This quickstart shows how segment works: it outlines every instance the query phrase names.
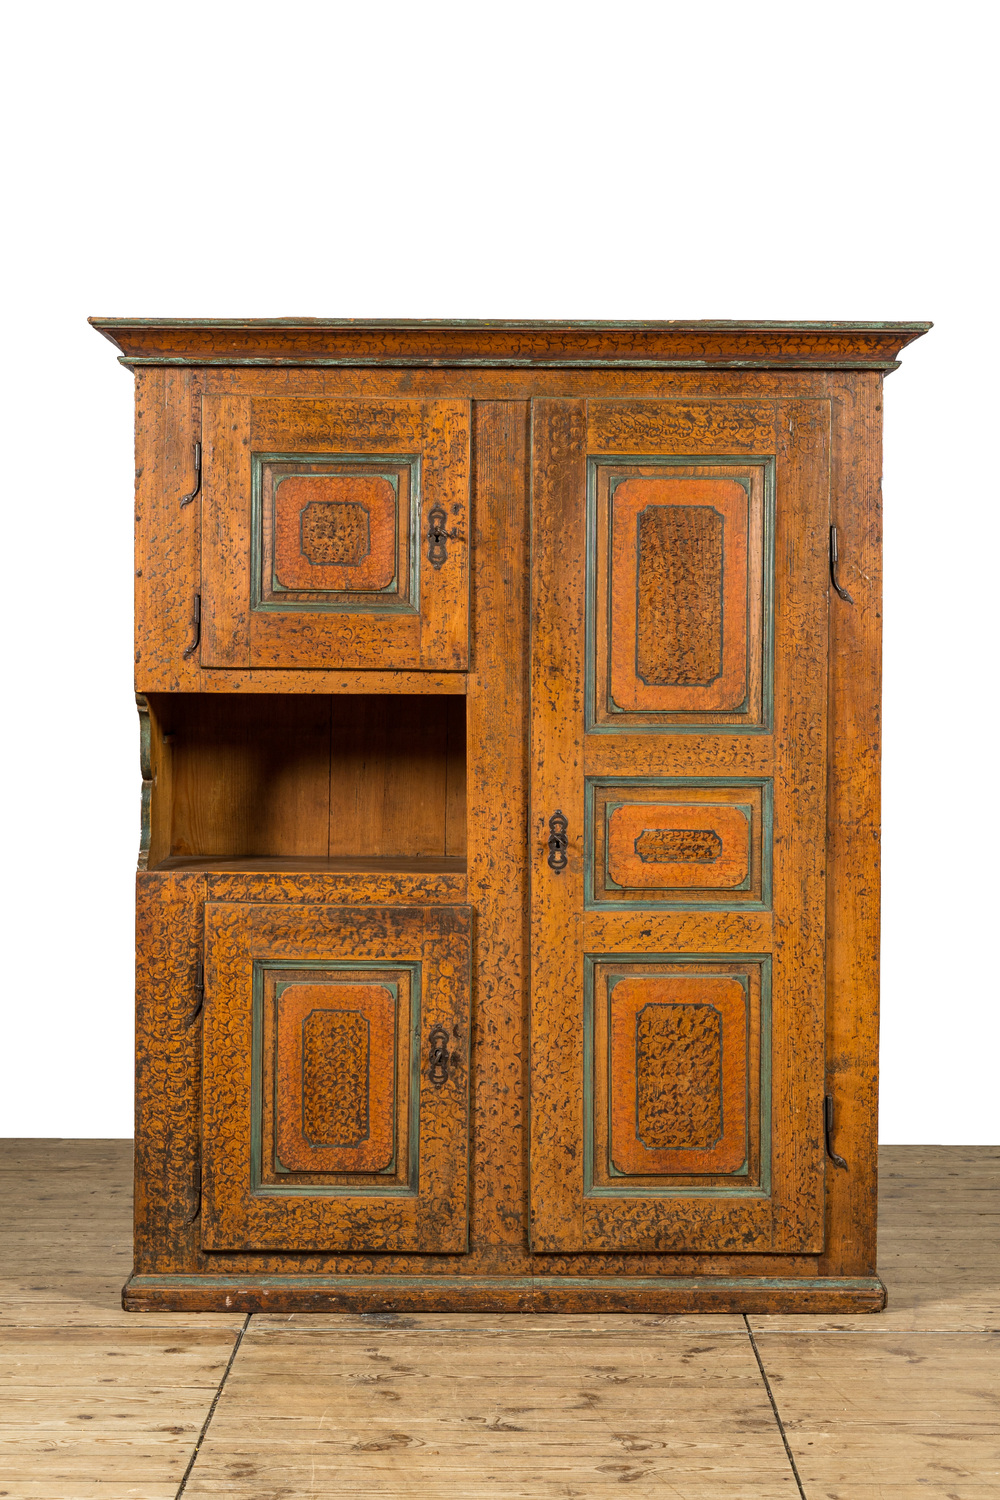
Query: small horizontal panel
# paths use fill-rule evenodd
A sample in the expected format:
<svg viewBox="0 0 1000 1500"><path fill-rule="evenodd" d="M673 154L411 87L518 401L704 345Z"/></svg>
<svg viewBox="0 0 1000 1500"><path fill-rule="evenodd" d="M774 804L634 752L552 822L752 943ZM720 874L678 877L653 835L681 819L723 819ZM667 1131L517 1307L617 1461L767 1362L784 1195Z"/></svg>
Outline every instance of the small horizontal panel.
<svg viewBox="0 0 1000 1500"><path fill-rule="evenodd" d="M700 804L627 803L608 807L608 875L619 887L734 889L749 881L750 823L747 811L737 806Z"/></svg>
<svg viewBox="0 0 1000 1500"><path fill-rule="evenodd" d="M585 841L585 895L587 908L615 907L638 910L659 908L767 910L772 896L772 781L764 777L635 777L589 777L586 782Z"/></svg>
<svg viewBox="0 0 1000 1500"><path fill-rule="evenodd" d="M609 979L610 1067L611 1168L622 1175L734 1172L743 1165L747 1154L748 998L741 979L720 975L663 975Z"/></svg>
<svg viewBox="0 0 1000 1500"><path fill-rule="evenodd" d="M397 1038L397 1003L394 985L353 982L332 983L320 981L279 985L276 992L275 1149L277 1163L287 1171L324 1172L383 1172L392 1166L395 1152L394 1088Z"/></svg>
<svg viewBox="0 0 1000 1500"><path fill-rule="evenodd" d="M773 459L720 460L653 454L589 459L589 512L587 575L587 728L592 732L744 730L764 730L770 725L773 675ZM664 403L664 422L669 425L671 403Z"/></svg>
<svg viewBox="0 0 1000 1500"><path fill-rule="evenodd" d="M290 452L310 452L317 448L338 453L379 454L419 447L424 437L425 408L419 402L395 399L368 399L360 400L258 396L253 399L250 437L254 451L281 449Z"/></svg>

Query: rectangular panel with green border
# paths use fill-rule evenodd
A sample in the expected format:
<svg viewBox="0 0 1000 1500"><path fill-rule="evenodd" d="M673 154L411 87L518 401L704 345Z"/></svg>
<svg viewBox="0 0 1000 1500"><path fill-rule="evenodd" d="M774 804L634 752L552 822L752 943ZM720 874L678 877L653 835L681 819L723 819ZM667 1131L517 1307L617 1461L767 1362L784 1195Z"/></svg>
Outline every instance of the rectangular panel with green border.
<svg viewBox="0 0 1000 1500"><path fill-rule="evenodd" d="M591 776L585 778L584 868L584 899L586 911L653 911L686 910L723 911L763 911L771 909L773 878L773 779L769 777L715 776L671 777L647 776ZM739 806L748 815L751 843L751 875L734 891L750 893L734 901L721 895L714 899L693 900L682 895L628 900L603 900L595 876L597 854L595 794L598 787L640 790L644 787L697 788L760 789L760 819L757 827L756 808L748 803L726 804ZM757 896L750 890L754 865L758 858L760 874ZM606 828L604 840L605 882L614 885L606 871L608 842ZM611 807L619 805L608 803L605 809L605 820Z"/></svg>
<svg viewBox="0 0 1000 1500"><path fill-rule="evenodd" d="M591 1197L641 1199L658 1198L769 1198L771 1190L771 955L761 954L690 954L617 953L584 955L584 1193ZM629 964L647 966L654 973L680 966L716 965L733 966L731 977L742 979L738 966L758 968L760 981L759 1181L751 1184L741 1181L749 1175L747 1164L729 1175L727 1182L701 1186L691 1183L673 1186L626 1185L628 1180L622 1177L622 1186L595 1183L595 972L599 964L613 966Z"/></svg>
<svg viewBox="0 0 1000 1500"><path fill-rule="evenodd" d="M417 1194L418 1175L420 1072L420 1008L422 964L418 961L338 961L255 960L253 966L251 1100L250 1189L257 1196L340 1197L409 1197ZM264 975L281 971L339 974L355 971L359 976L390 971L406 971L410 976L408 1141L405 1183L349 1185L293 1182L276 1184L265 1181L262 1169L265 1147L263 1139L264 1037ZM388 985L398 995L399 986ZM387 1171L396 1172L396 1162Z"/></svg>

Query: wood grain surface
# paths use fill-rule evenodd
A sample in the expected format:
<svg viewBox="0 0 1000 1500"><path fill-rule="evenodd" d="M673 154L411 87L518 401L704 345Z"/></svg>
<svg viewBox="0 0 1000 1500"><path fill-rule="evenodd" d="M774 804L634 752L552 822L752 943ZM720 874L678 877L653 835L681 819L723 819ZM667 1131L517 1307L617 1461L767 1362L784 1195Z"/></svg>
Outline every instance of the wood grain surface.
<svg viewBox="0 0 1000 1500"><path fill-rule="evenodd" d="M485 1285L493 1277L528 1278L543 1303L542 1277L656 1278L715 1277L802 1283L802 1293L772 1291L771 1307L834 1294L833 1281L856 1284L841 1306L874 1299L877 786L878 502L881 370L920 328L667 326L627 329L304 324L134 325L120 331L137 366L137 685L151 693L151 868L143 894L140 960L140 1119L137 1267L141 1275L414 1277L410 1306L429 1296L427 1277ZM458 1254L203 1249L198 1214L200 1015L194 1016L204 899L258 906L316 904L414 907L472 902L476 924L471 1057L469 1250ZM664 1238L661 1204L625 1215L614 1199L588 1205L587 1248L558 1248L527 1232L525 1089L579 1073L582 954L761 954L775 957L773 1202L784 1205L766 1247L719 1210L699 1210L706 1238ZM546 722L528 747L529 400L570 418L571 444L535 417L535 517L547 474L568 473L561 511L572 531L586 488L584 459L725 458L755 491L770 455L778 468L776 733L717 733L724 711L697 733L583 733L583 693L560 676L558 650L582 650L583 548L566 534L537 541L530 562L536 589L534 695ZM318 653L306 665L254 664L242 648L218 666L191 655L193 601L210 566L241 590L250 559L243 523L201 531L204 496L186 507L204 409L229 420L205 445L208 505L223 469L246 494L247 451L309 452L317 437L333 452L387 452L402 430L388 411L418 411L436 446L426 462L466 476L472 511L460 524L474 575L464 670L391 670ZM773 911L766 909L759 823L751 830L749 887L732 893L765 910L583 910L584 776L774 781ZM548 820L557 807L570 817L570 865L536 937L535 981L557 994L550 1027L527 1028L527 868L544 875ZM842 573L859 606L830 600L829 732L824 727L820 676L801 672L821 649L814 603L828 607L826 533L830 520L840 527ZM581 1135L572 1119L565 1139L535 1110L544 1214L582 1168ZM179 748L163 706L195 723L183 698L219 703L197 753ZM764 728L764 641L750 611L752 729ZM835 1093L836 1143L851 1171L822 1173L821 1100ZM241 607L202 610L202 642L239 637ZM432 415L473 405L461 454L453 425ZM780 996L793 973L803 975L794 1021ZM822 820L826 802L831 878L822 894ZM198 364L141 368L141 361L195 354ZM761 1131L750 1130L750 1178L760 1171ZM525 790L529 763L540 792L529 818ZM829 749L829 794L812 769ZM824 904L828 946L817 954L814 937ZM255 339L268 365L240 365ZM751 567L767 556L751 527ZM157 1096L169 1074L177 1109ZM473 345L494 365L464 363Z"/></svg>

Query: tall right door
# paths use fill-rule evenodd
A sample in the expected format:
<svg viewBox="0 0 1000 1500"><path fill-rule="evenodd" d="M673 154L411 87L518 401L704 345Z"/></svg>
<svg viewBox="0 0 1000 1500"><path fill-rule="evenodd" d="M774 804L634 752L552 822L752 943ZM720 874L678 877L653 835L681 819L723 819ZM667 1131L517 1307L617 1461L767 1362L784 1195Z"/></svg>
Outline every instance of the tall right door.
<svg viewBox="0 0 1000 1500"><path fill-rule="evenodd" d="M534 1251L817 1252L823 1250L823 1143L827 632L831 409L826 401L733 398L690 400L537 400L532 415L532 855L531 1138L532 1243Z"/></svg>

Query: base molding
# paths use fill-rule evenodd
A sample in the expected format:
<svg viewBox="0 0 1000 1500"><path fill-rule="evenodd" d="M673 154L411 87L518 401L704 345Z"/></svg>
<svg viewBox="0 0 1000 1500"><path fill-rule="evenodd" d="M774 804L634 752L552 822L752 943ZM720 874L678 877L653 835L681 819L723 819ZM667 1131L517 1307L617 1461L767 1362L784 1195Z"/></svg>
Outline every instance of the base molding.
<svg viewBox="0 0 1000 1500"><path fill-rule="evenodd" d="M840 1278L608 1277L535 1276L526 1278L429 1276L210 1276L133 1274L123 1288L122 1305L126 1311L346 1312L351 1313L421 1312L712 1313L876 1313L886 1306L887 1292L879 1277Z"/></svg>

